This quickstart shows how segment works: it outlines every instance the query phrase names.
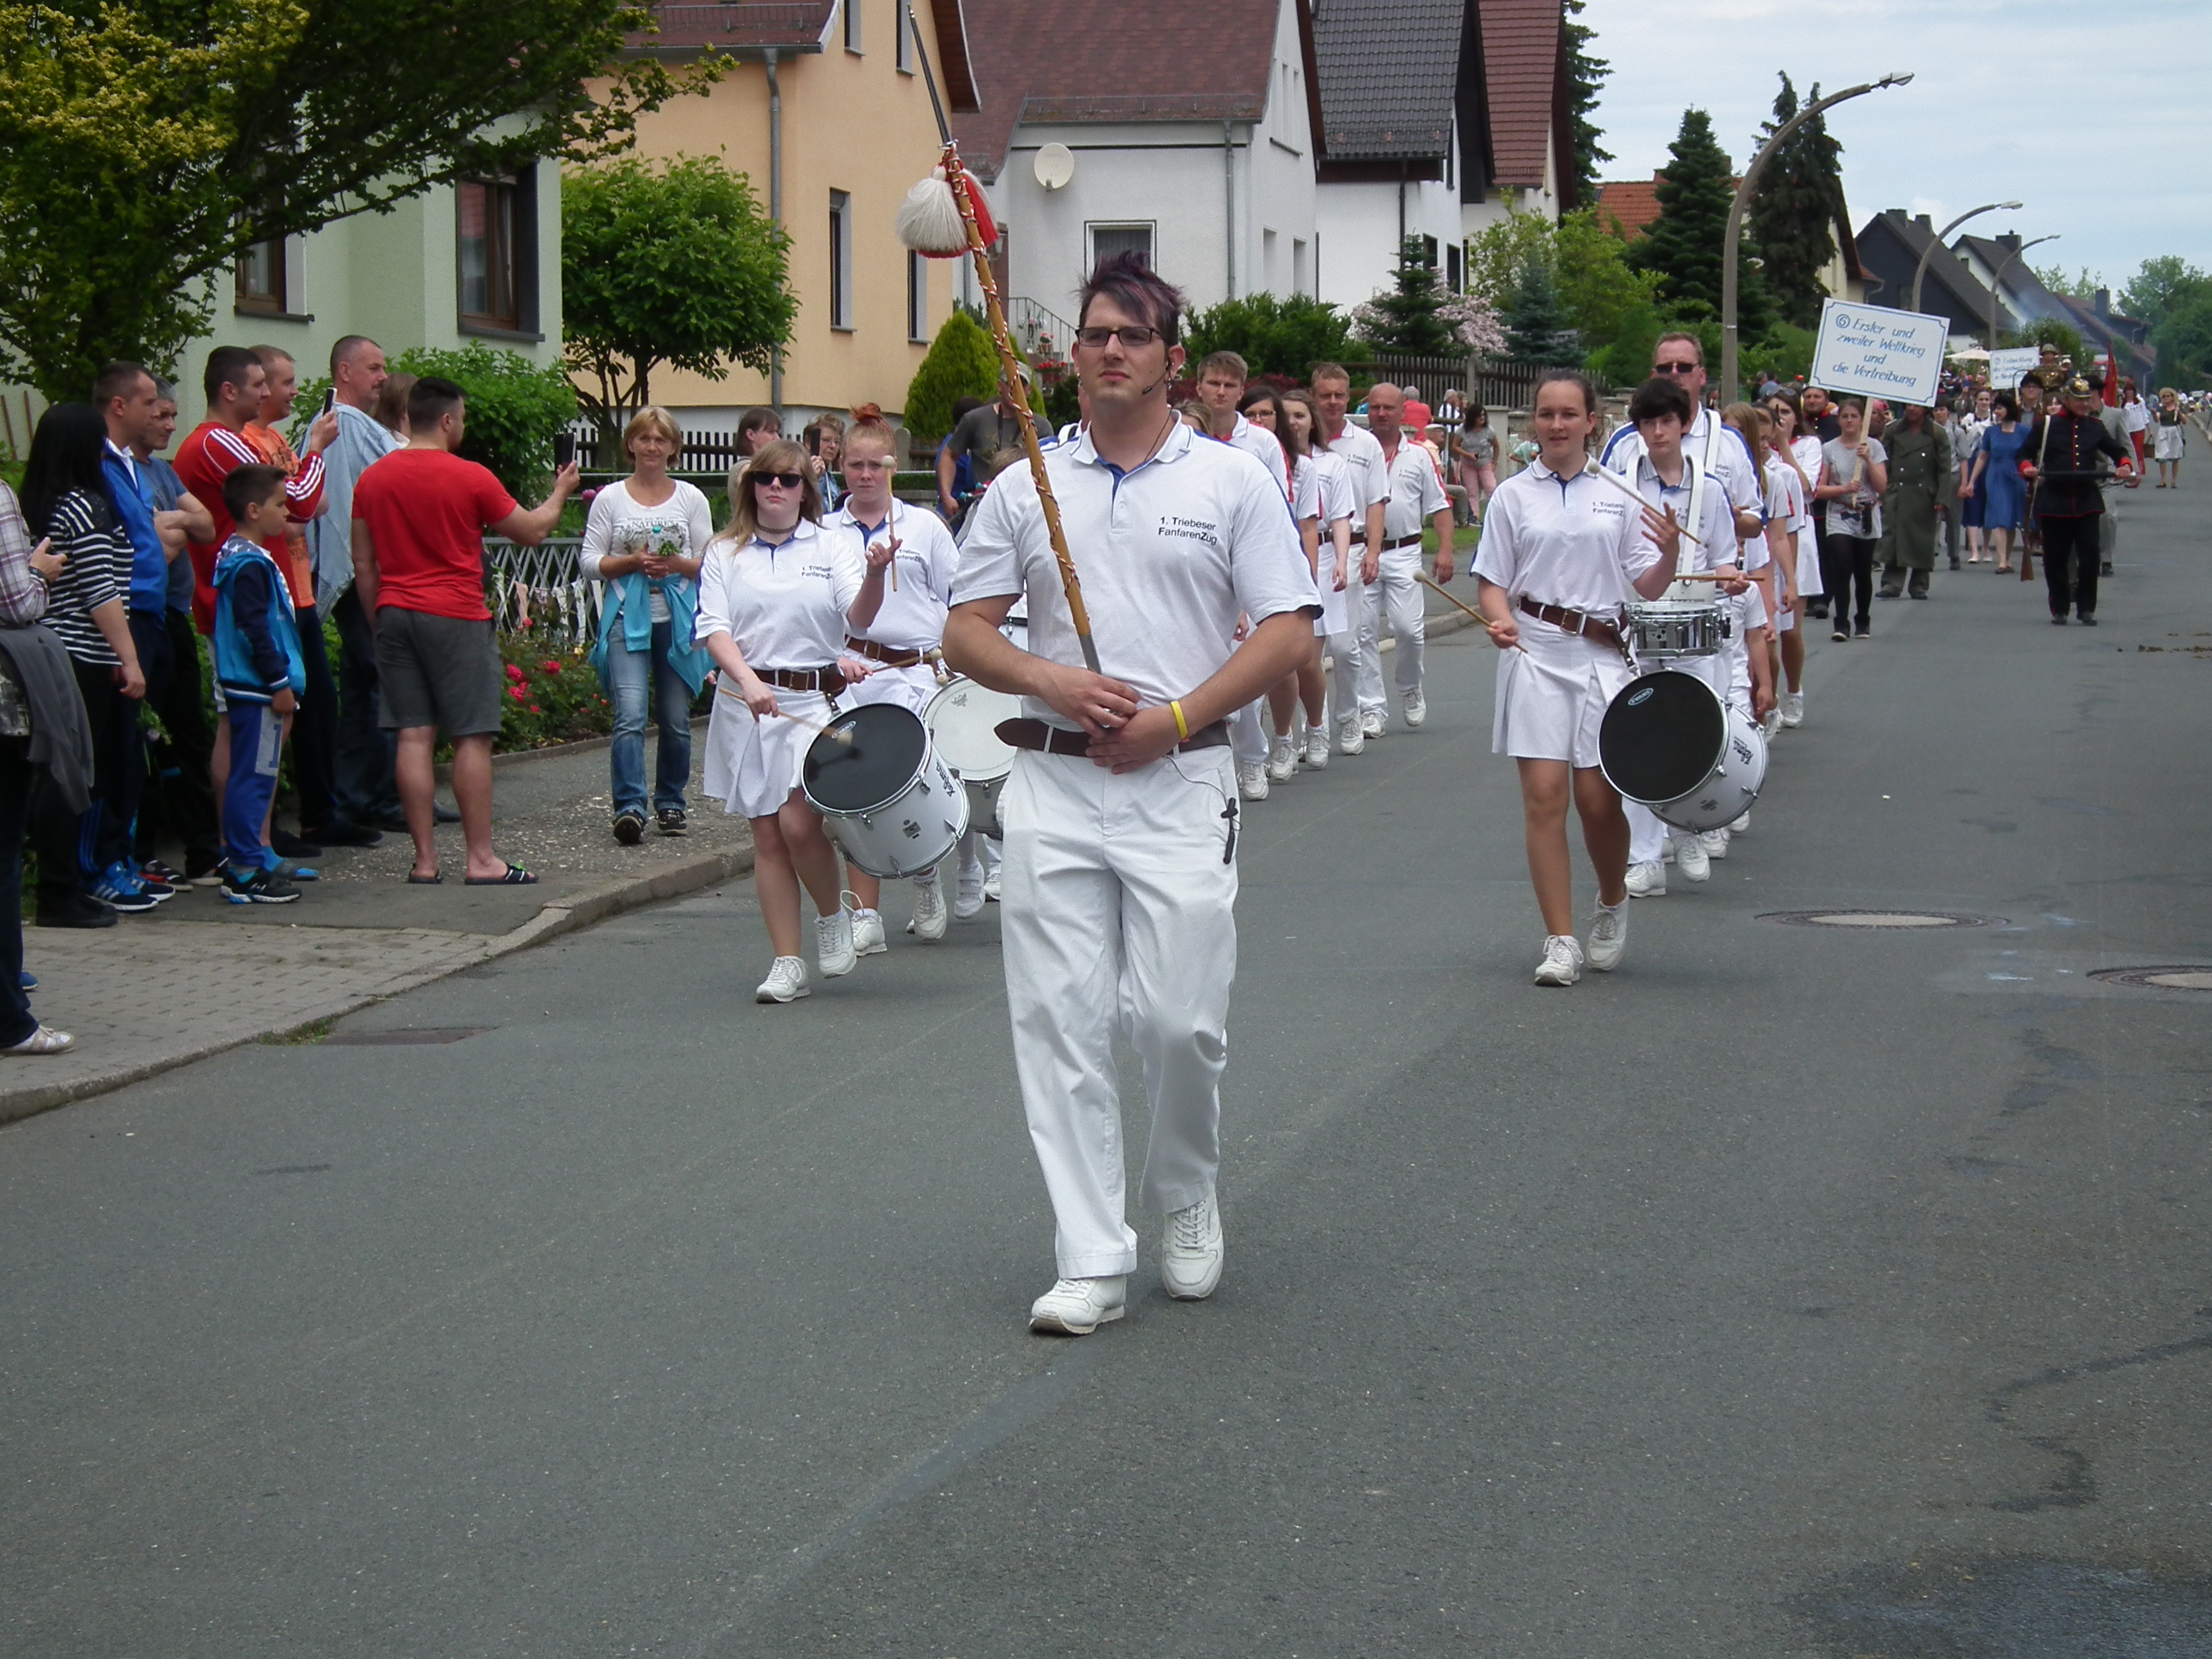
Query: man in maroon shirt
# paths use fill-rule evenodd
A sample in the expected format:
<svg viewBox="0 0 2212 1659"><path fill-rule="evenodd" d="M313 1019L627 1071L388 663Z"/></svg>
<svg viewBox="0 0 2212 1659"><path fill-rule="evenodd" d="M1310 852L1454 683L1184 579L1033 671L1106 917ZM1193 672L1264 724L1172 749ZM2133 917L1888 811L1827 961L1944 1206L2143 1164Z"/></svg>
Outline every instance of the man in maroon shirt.
<svg viewBox="0 0 2212 1659"><path fill-rule="evenodd" d="M396 781L416 854L409 881L420 884L441 880L434 841L434 750L441 729L453 744L453 786L466 843L467 884L526 884L538 878L500 858L491 847L491 741L501 726L501 663L484 591L483 538L491 532L523 545L537 545L552 530L580 477L574 463L560 469L548 499L534 510L521 509L490 471L455 453L466 426L464 391L449 380L427 376L415 383L409 398L410 444L374 463L362 473L353 496L352 550L356 592L376 630L382 726L398 731Z"/></svg>

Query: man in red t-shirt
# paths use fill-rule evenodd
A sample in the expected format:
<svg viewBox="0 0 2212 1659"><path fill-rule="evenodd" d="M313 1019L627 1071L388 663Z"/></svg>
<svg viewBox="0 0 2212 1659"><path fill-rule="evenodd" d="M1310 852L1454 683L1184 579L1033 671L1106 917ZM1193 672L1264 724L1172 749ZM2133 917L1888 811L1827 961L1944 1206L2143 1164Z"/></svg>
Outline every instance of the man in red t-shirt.
<svg viewBox="0 0 2212 1659"><path fill-rule="evenodd" d="M579 479L574 463L560 469L548 499L532 511L521 508L488 469L455 455L466 424L464 391L449 380L427 376L415 383L409 398L409 445L378 460L361 473L353 497L352 551L357 596L375 626L382 726L398 731L396 781L416 854L409 881L422 884L441 880L433 838L435 739L441 730L453 745L453 786L466 844L467 884L526 884L538 878L494 853L490 830L492 739L501 726L501 665L484 590L483 538L487 532L532 546L549 535Z"/></svg>

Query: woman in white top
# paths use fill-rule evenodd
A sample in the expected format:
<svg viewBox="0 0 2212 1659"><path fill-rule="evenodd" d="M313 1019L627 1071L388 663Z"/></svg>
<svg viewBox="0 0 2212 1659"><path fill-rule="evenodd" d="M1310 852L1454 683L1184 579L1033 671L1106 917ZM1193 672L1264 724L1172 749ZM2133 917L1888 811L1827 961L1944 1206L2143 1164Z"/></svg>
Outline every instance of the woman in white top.
<svg viewBox="0 0 2212 1659"><path fill-rule="evenodd" d="M614 836L626 846L638 843L644 831L647 805L643 732L649 711L659 726L652 806L662 836L685 833L685 793L691 762L690 712L712 661L695 641L698 571L713 531L708 503L698 488L669 477L668 467L682 447L680 428L666 410L647 406L631 419L622 435L635 470L629 478L598 490L588 511L579 561L584 580L605 583L599 639L590 659L615 707L611 766Z"/></svg>
<svg viewBox="0 0 2212 1659"><path fill-rule="evenodd" d="M851 702L895 702L921 718L939 686L940 646L958 562L958 548L944 522L931 511L896 501L891 494L897 438L874 404L855 410L854 424L842 434L842 459L847 493L840 509L824 520L823 532L863 561L872 547L886 547L890 580L880 608L868 627L849 630L845 648L863 676L851 689ZM861 957L886 951L878 878L852 866L847 876L858 906L854 916L855 952ZM934 867L914 877L915 908L907 929L926 943L943 939L947 912L939 873ZM983 903L984 872L973 830L961 842L961 890L955 913L965 920L977 915Z"/></svg>
<svg viewBox="0 0 2212 1659"><path fill-rule="evenodd" d="M732 521L708 547L700 578L697 633L720 672L708 735L704 792L750 820L755 842L755 886L775 957L756 1000L787 1003L810 994L799 951L800 884L815 902L818 966L825 978L850 972L855 960L850 918L842 905L838 855L799 787L805 755L845 681L838 665L848 629L864 629L873 621L884 595L887 545L866 552L818 531L819 496L802 447L777 438L760 446L732 475Z"/></svg>
<svg viewBox="0 0 2212 1659"><path fill-rule="evenodd" d="M1808 610L1808 601L1820 592L1818 550L1813 523L1812 490L1820 466L1820 441L1816 436L1801 434L1802 410L1794 395L1786 392L1767 399L1765 406L1771 425L1771 452L1774 465L1788 475L1785 483L1790 514L1787 526L1794 544L1791 586L1796 602L1789 614L1778 621L1778 647L1784 686L1778 701L1780 724L1792 728L1802 725L1803 715L1802 672L1804 659L1804 633L1799 623Z"/></svg>
<svg viewBox="0 0 2212 1659"><path fill-rule="evenodd" d="M1598 422L1595 390L1576 371L1547 370L1535 389L1532 424L1540 453L1529 467L1503 482L1492 499L1474 566L1489 635L1501 651L1492 749L1518 761L1529 871L1547 930L1546 951L1534 975L1538 985L1571 986L1578 980L1585 953L1573 933L1571 862L1564 826L1571 793L1598 884L1599 909L1589 939L1589 965L1603 971L1618 964L1626 946L1629 829L1619 796L1599 769L1599 727L1609 702L1632 679L1619 634L1626 599L1660 595L1674 578L1681 535L1671 508L1656 512L1624 495L1617 483L1597 479L1587 450Z"/></svg>
<svg viewBox="0 0 2212 1659"><path fill-rule="evenodd" d="M1322 606L1314 628L1327 656L1337 664L1339 708L1351 708L1357 726L1357 688L1352 683L1358 659L1347 589L1356 566L1350 551L1355 526L1364 524L1364 507L1352 461L1317 440L1321 428L1317 410L1309 392L1293 387L1280 395L1287 425L1304 434L1309 468L1293 509L1304 528L1309 513L1313 524L1307 546ZM1303 750L1307 766L1317 769L1328 765L1327 678L1318 654L1314 665L1324 716L1318 727L1310 722Z"/></svg>

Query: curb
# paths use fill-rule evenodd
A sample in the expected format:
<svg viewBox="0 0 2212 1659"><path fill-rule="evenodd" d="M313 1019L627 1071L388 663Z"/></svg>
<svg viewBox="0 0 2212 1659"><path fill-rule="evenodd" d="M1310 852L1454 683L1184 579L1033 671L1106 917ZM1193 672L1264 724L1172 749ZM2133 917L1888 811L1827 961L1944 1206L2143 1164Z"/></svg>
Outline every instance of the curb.
<svg viewBox="0 0 2212 1659"><path fill-rule="evenodd" d="M497 752L490 757L495 770L516 764L610 749L613 739L610 735L523 750ZM451 762L437 763L434 769L434 781L439 785L451 785ZM695 743L709 720L708 715L694 715L690 720Z"/></svg>
<svg viewBox="0 0 2212 1659"><path fill-rule="evenodd" d="M634 908L683 896L750 872L755 854L749 849L707 854L647 875L615 881L542 907L536 917L503 934L485 938L482 949L469 958L413 974L368 994L343 995L272 1024L149 1060L106 1070L62 1085L0 1089L0 1125L12 1123L82 1099L97 1096L240 1047L331 1021L453 974L561 936Z"/></svg>

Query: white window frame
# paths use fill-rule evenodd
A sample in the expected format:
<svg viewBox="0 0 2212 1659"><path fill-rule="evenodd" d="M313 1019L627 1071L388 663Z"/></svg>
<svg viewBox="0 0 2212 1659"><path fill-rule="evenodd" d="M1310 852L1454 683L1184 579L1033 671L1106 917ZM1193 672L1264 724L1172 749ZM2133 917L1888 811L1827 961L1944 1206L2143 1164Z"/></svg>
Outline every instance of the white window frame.
<svg viewBox="0 0 2212 1659"><path fill-rule="evenodd" d="M929 341L928 270L930 262L919 252L909 249L908 252L908 325L909 343L927 344Z"/></svg>
<svg viewBox="0 0 2212 1659"><path fill-rule="evenodd" d="M909 10L909 0L892 0L897 15L896 66L899 72L911 76L916 73L914 35L919 21Z"/></svg>
<svg viewBox="0 0 2212 1659"><path fill-rule="evenodd" d="M854 265L853 244L854 218L850 193L833 189L830 193L830 325L833 330L850 332L854 328L853 273Z"/></svg>
<svg viewBox="0 0 2212 1659"><path fill-rule="evenodd" d="M1089 268L1095 268L1100 258L1097 249L1097 233L1143 231L1146 238L1146 262L1155 269L1158 246L1158 222L1152 221L1115 220L1085 222L1085 228Z"/></svg>
<svg viewBox="0 0 2212 1659"><path fill-rule="evenodd" d="M847 52L858 55L862 54L863 47L861 0L843 0L842 33L844 47Z"/></svg>

